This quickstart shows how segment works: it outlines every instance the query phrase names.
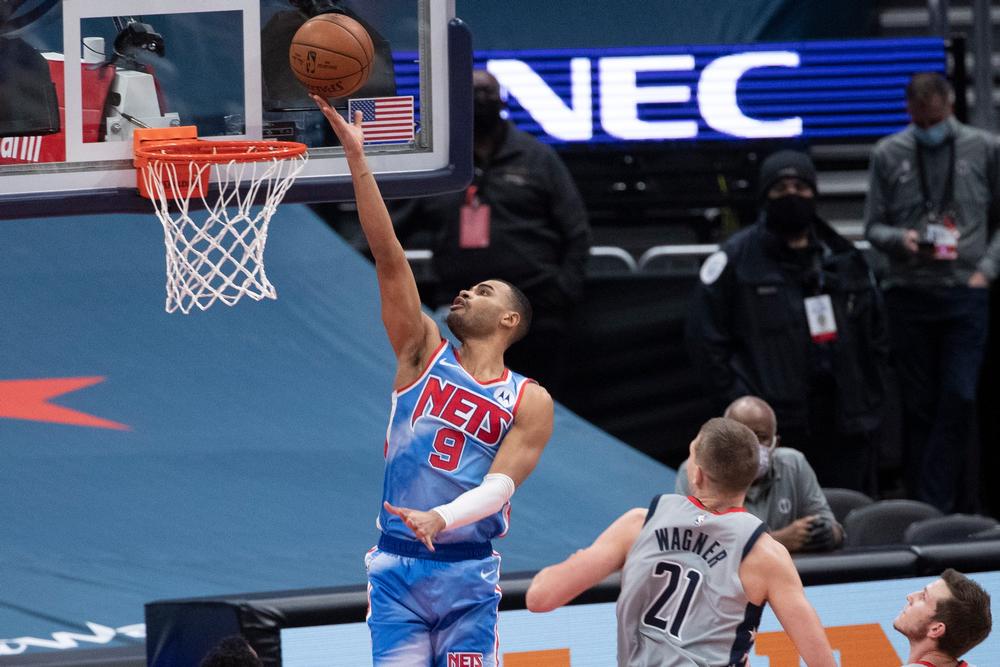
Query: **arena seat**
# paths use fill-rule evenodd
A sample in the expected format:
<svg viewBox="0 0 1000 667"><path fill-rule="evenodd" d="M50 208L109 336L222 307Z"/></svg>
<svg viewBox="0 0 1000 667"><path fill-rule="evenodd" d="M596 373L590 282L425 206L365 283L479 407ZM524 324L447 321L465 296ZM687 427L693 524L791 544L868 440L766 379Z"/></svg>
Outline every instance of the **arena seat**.
<svg viewBox="0 0 1000 667"><path fill-rule="evenodd" d="M837 521L843 524L846 517L852 510L872 504L874 500L865 494L856 490L840 488L823 488L822 491Z"/></svg>
<svg viewBox="0 0 1000 667"><path fill-rule="evenodd" d="M920 520L943 516L938 509L928 504L912 500L882 500L851 511L846 517L843 524L846 534L845 547L859 547L903 544L904 532L909 525Z"/></svg>
<svg viewBox="0 0 1000 667"><path fill-rule="evenodd" d="M978 515L958 514L952 514L944 516L926 519L913 523L905 530L903 538L904 543L914 545L939 544L946 544L958 541L964 541L981 532L999 526L995 518Z"/></svg>
<svg viewBox="0 0 1000 667"><path fill-rule="evenodd" d="M1000 525L994 525L994 526L978 532L970 536L970 539L978 541L1000 541Z"/></svg>
<svg viewBox="0 0 1000 667"><path fill-rule="evenodd" d="M589 251L589 256L586 267L588 276L627 275L637 272L637 263L633 256L624 249L616 246L592 246Z"/></svg>

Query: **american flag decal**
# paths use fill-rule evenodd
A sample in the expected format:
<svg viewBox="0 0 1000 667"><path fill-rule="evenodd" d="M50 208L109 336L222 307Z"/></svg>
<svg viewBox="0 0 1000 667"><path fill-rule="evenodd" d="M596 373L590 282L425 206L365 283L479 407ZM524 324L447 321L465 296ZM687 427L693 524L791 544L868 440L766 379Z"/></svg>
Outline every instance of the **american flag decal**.
<svg viewBox="0 0 1000 667"><path fill-rule="evenodd" d="M391 97L350 99L348 103L348 118L353 121L356 111L362 111L362 125L365 143L407 143L414 139L414 96Z"/></svg>

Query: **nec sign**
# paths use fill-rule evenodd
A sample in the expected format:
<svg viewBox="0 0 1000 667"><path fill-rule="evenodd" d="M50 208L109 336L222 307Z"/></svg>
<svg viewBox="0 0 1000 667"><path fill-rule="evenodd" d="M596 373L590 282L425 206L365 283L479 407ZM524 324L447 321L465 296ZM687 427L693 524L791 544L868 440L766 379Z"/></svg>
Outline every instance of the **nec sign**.
<svg viewBox="0 0 1000 667"><path fill-rule="evenodd" d="M550 143L679 140L722 140L878 136L892 132L906 125L904 86L913 72L945 70L944 42L939 39L909 39L649 48L484 52L476 53L476 67L486 67L498 80L507 100L510 117L519 127Z"/></svg>

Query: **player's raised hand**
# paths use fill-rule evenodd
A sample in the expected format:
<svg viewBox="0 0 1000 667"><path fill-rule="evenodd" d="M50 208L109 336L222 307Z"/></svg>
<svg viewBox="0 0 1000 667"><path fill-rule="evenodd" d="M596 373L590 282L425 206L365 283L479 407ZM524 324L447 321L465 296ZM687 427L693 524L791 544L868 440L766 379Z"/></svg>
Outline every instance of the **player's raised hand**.
<svg viewBox="0 0 1000 667"><path fill-rule="evenodd" d="M348 123L336 110L332 108L326 100L314 94L310 95L329 122L338 138L348 157L355 155L363 155L363 148L364 134L361 126L363 113L357 110L354 116L353 123Z"/></svg>
<svg viewBox="0 0 1000 667"><path fill-rule="evenodd" d="M445 522L441 515L433 511L422 511L401 507L395 507L387 501L383 504L387 511L401 518L414 534L429 550L434 551L433 539L445 526Z"/></svg>

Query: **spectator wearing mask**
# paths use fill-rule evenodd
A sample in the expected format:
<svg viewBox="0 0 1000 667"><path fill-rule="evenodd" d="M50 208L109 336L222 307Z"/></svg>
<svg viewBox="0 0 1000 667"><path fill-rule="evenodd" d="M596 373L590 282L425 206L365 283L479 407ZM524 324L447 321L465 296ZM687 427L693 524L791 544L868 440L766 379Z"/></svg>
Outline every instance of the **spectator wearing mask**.
<svg viewBox="0 0 1000 667"><path fill-rule="evenodd" d="M780 447L775 414L766 402L754 396L745 396L734 401L726 410L723 416L746 425L758 438L760 453L759 466L756 479L747 491L744 505L749 512L767 524L770 535L792 553L806 551L828 551L838 548L843 542L843 529L836 520L819 485L814 472L802 453L789 447ZM675 484L675 493L686 496L691 494L687 473L688 460L684 460L678 471Z"/></svg>
<svg viewBox="0 0 1000 667"><path fill-rule="evenodd" d="M912 122L907 128L878 142L871 155L868 194L865 209L866 238L888 257L888 271L883 283L891 327L894 358L903 402L906 481L910 495L948 512L975 507L961 507L959 495L965 461L974 460L970 427L974 420L978 379L986 345L988 317L988 287L1000 271L1000 238L989 230L989 206L1000 194L1000 145L996 136L960 123L953 115L951 86L938 73L915 74L906 89L907 109ZM976 490L966 489L973 498Z"/></svg>
<svg viewBox="0 0 1000 667"><path fill-rule="evenodd" d="M880 424L885 366L888 353L886 324L880 293L863 255L816 214L816 171L807 154L780 150L761 164L759 181L762 209L758 222L732 236L702 266L687 323L686 337L693 361L720 409L740 396L755 395L767 401L778 417L785 441L804 453L822 486L849 488L872 494L876 468L872 434Z"/></svg>
<svg viewBox="0 0 1000 667"><path fill-rule="evenodd" d="M590 229L587 213L577 187L555 151L501 117L504 106L497 80L485 70L474 71L474 182L463 192L410 200L393 206L393 217L399 237L405 240L420 230L431 232L434 270L439 281L433 299L435 307L450 304L456 293L488 278L501 278L518 287L532 303L536 315L530 333L505 354L506 365L541 382L558 398L565 344L574 308L582 297L584 273L590 245Z"/></svg>

